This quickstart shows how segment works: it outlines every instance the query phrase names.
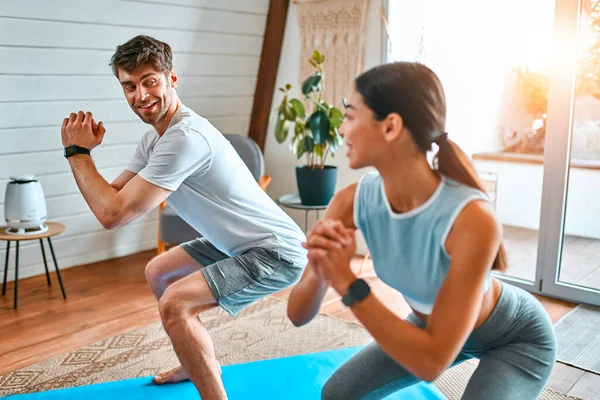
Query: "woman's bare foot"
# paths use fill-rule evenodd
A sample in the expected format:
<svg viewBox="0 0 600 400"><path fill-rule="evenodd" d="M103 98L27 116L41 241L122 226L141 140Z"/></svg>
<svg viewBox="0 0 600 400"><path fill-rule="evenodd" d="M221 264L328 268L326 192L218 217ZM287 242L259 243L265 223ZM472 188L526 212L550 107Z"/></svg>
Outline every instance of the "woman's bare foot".
<svg viewBox="0 0 600 400"><path fill-rule="evenodd" d="M153 378L154 383L158 384L173 383L181 382L189 379L187 373L181 365L173 369L160 373ZM218 361L216 363L220 374L222 375L221 367Z"/></svg>

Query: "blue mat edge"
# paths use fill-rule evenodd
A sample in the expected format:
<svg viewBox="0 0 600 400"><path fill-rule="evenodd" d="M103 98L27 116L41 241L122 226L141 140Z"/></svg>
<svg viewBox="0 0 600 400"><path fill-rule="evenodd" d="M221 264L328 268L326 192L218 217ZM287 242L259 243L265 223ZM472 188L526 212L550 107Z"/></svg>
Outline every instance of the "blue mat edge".
<svg viewBox="0 0 600 400"><path fill-rule="evenodd" d="M9 395L3 398L14 400L36 398L44 399L55 398L84 398L82 394L90 389L90 387L106 389L113 386L120 391L144 387L150 385L155 386L152 382L152 376L139 377L100 383L49 390L49 391ZM356 346L346 348L287 356L242 363L230 364L222 367L224 375L228 370L248 364L258 365L262 365L284 360L291 360L313 356L319 357L329 355L340 356L344 357L343 363L363 348L365 346ZM402 393L411 388L411 392L415 391L420 394L430 392L439 399L447 399L433 383L421 382L401 391ZM393 399L408 398L397 392L385 398L390 400ZM186 383L193 388L191 382ZM411 400L416 397L409 395ZM339 364L334 370L339 368ZM419 396L418 399L424 398Z"/></svg>

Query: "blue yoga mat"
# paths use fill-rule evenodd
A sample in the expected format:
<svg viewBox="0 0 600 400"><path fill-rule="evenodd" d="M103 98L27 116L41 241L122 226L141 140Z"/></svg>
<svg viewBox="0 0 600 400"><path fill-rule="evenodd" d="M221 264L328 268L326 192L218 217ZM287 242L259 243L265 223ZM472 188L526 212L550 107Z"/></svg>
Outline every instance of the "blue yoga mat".
<svg viewBox="0 0 600 400"><path fill-rule="evenodd" d="M267 400L271 399L284 400L301 400L320 399L321 388L334 371L353 355L363 347L350 348L232 365L223 366L223 381L230 400ZM152 383L152 376L113 382L29 394L9 396L10 400L63 400L72 399L95 400L118 399L136 400L169 399L198 399L198 394L192 383L188 381L176 384L156 385ZM447 398L432 384L423 382L391 395L385 399L429 400Z"/></svg>

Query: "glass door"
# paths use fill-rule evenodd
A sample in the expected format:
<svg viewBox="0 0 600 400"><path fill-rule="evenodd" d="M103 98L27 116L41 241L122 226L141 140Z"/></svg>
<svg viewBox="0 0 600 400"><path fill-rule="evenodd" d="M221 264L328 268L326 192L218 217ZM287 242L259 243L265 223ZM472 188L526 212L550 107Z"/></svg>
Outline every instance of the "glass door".
<svg viewBox="0 0 600 400"><path fill-rule="evenodd" d="M547 231L545 249L539 254L545 265L541 288L544 293L573 301L600 305L600 0L584 0L576 1L558 0L556 28L559 33L555 39L557 50L554 59L554 73L558 78L551 83L549 108L551 113L547 146L547 162L549 166L545 178L548 200L544 212L548 217L545 222Z"/></svg>
<svg viewBox="0 0 600 400"><path fill-rule="evenodd" d="M544 141L549 118L547 109L554 24L555 2L551 0L508 0L492 3L475 0L454 0L450 2L438 0L389 0L387 12L389 38L388 61L418 61L430 67L440 78L444 86L447 103L447 129L449 136L472 158L504 228L504 239L509 259L510 269L502 277L530 291L538 291L542 278L539 267L538 255L541 242L540 227L546 152Z"/></svg>

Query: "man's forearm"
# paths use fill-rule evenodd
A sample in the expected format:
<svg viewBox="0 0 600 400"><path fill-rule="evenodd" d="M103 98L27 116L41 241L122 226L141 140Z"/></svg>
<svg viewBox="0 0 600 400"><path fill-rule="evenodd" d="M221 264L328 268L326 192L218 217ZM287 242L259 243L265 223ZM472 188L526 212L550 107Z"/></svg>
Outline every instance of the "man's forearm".
<svg viewBox="0 0 600 400"><path fill-rule="evenodd" d="M69 162L74 176L78 186L87 203L94 214L104 227L109 229L115 225L115 220L121 207L118 203L117 193L119 192L113 187L99 174L91 157L86 155L74 155L69 158Z"/></svg>

